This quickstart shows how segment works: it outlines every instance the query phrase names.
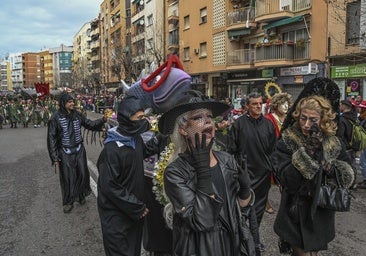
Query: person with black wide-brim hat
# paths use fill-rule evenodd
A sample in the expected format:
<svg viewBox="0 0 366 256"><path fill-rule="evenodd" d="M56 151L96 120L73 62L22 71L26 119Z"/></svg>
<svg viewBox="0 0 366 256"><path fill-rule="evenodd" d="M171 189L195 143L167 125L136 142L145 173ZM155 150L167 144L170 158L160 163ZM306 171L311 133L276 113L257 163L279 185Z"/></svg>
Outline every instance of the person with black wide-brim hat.
<svg viewBox="0 0 366 256"><path fill-rule="evenodd" d="M191 90L186 93L177 104L161 116L158 126L161 133L169 134L174 147L174 151L164 172L164 184L165 192L170 202L166 208L170 214L165 215L173 217L167 222L172 224L173 236L173 255L240 255L240 237L238 232L240 228L239 211L237 205L238 197L240 205L247 207L252 198L250 191L250 183L247 171L242 169L233 156L225 152L212 150L215 136L215 126L213 118L223 114L230 107L222 102L210 101L198 91ZM254 242L252 242L249 250L246 255L254 255Z"/></svg>

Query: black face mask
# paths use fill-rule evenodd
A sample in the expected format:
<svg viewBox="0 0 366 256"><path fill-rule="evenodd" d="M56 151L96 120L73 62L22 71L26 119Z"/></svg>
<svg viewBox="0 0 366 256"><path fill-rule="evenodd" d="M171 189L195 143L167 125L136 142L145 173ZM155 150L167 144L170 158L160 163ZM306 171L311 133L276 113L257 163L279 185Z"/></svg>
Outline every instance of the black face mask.
<svg viewBox="0 0 366 256"><path fill-rule="evenodd" d="M147 119L144 119L146 118L140 120L132 121L123 116L120 116L118 120L119 124L118 130L122 135L132 137L143 133L151 129L151 126Z"/></svg>

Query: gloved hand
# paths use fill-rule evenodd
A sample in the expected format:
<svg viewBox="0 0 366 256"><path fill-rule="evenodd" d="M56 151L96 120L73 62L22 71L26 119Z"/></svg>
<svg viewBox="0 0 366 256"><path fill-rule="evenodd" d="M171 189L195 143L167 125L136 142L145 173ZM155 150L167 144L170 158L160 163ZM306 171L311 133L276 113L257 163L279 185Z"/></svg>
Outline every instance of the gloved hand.
<svg viewBox="0 0 366 256"><path fill-rule="evenodd" d="M255 194L253 190L251 188L250 190L251 198L249 204L248 202L247 206L243 207L240 208L241 212L242 215L247 219L249 218L250 212L254 204L255 200Z"/></svg>
<svg viewBox="0 0 366 256"><path fill-rule="evenodd" d="M306 151L310 156L314 156L315 154L321 147L323 139L323 134L318 124L313 124L310 128L308 137L307 138L304 146Z"/></svg>
<svg viewBox="0 0 366 256"><path fill-rule="evenodd" d="M159 146L163 145L167 145L169 140L169 135L165 135L159 132L155 135L154 139L154 143Z"/></svg>
<svg viewBox="0 0 366 256"><path fill-rule="evenodd" d="M202 139L200 143L199 135L197 132L195 135L195 147L193 144L190 138L188 138L188 145L192 161L192 166L196 169L197 173L203 169L209 168L210 162L210 153L213 142L213 140L211 140L209 144L206 146L206 134L202 134Z"/></svg>
<svg viewBox="0 0 366 256"><path fill-rule="evenodd" d="M202 134L202 139L200 143L200 141L198 132L195 135L195 147L189 137L188 139L188 147L190 152L191 162L190 164L194 167L197 177L197 189L205 193L209 194L213 193L211 177L210 168L210 153L212 146L213 142L212 138L208 145L206 145L206 134Z"/></svg>

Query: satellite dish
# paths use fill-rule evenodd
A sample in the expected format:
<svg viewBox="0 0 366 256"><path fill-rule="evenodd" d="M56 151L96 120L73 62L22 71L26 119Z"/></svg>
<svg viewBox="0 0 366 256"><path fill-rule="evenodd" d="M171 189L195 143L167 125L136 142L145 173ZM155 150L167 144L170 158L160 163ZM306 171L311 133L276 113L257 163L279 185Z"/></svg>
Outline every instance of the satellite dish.
<svg viewBox="0 0 366 256"><path fill-rule="evenodd" d="M139 23L140 25L144 25L144 20L142 18Z"/></svg>
<svg viewBox="0 0 366 256"><path fill-rule="evenodd" d="M145 4L144 3L144 1L142 0L138 3L141 5Z"/></svg>

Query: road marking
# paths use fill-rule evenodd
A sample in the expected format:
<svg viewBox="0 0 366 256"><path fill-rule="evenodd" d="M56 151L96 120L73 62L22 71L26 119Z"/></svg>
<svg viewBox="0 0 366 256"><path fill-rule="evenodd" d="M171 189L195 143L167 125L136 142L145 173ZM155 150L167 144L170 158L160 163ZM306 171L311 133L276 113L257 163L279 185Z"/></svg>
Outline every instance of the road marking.
<svg viewBox="0 0 366 256"><path fill-rule="evenodd" d="M98 171L96 166L93 162L88 159L87 158L87 163L89 170L95 175L90 175L90 185L93 193L97 198L97 184L93 177L94 176L95 176L97 180L98 175Z"/></svg>

